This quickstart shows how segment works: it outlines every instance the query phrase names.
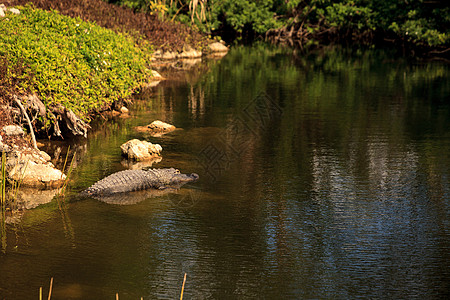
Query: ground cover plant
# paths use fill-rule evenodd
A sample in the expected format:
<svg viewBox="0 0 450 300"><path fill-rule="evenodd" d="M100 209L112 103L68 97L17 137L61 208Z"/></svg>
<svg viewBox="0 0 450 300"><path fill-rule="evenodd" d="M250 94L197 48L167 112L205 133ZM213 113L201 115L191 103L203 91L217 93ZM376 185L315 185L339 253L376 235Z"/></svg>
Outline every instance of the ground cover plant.
<svg viewBox="0 0 450 300"><path fill-rule="evenodd" d="M118 33L83 20L62 15L55 11L45 11L29 5L20 8L20 15L8 13L7 18L0 19L0 58L4 62L3 69L2 87L7 95L2 95L3 101L9 101L12 93L21 94L36 94L47 108L64 107L73 111L82 121L89 121L91 114L111 105L115 101L128 98L134 90L147 81L150 76L148 65L153 48L146 42L140 40L138 48L136 38L124 34ZM42 126L49 127L53 121L50 115L40 119Z"/></svg>

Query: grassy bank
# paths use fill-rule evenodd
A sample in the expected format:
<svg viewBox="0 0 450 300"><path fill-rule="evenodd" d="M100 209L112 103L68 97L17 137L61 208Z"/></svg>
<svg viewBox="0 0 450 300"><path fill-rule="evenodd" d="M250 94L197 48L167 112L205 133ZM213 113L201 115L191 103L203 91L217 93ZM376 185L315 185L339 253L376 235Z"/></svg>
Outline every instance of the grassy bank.
<svg viewBox="0 0 450 300"><path fill-rule="evenodd" d="M0 56L7 67L3 67L3 87L10 85L7 93L28 94L36 93L47 108L55 107L61 105L71 110L84 121L88 121L91 115L119 99L124 99L130 96L134 89L146 82L150 75L148 64L152 50L150 44L140 40L139 47L135 38L125 34L117 33L81 19L64 16L55 11L46 11L28 6L19 7L21 14L8 13L7 17L0 20ZM48 114L46 120L41 120L45 126L51 120Z"/></svg>

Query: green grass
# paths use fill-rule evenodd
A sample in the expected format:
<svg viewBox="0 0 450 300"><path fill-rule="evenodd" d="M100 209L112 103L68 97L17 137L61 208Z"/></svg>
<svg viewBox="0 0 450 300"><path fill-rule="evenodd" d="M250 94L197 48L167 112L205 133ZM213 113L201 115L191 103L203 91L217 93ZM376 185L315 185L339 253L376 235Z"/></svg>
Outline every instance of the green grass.
<svg viewBox="0 0 450 300"><path fill-rule="evenodd" d="M71 18L60 14L56 11L45 11L29 6L19 8L21 12L19 16L10 13L4 18L0 18L0 57L5 56L11 66L22 64L26 67L23 74L14 74L12 67L6 75L13 81L19 81L15 88L18 93L37 93L47 107L60 104L74 111L83 121L89 121L91 114L110 105L118 99L127 99L133 91L147 81L150 76L148 65L151 57L152 47L142 39L138 40L128 35L117 33L77 18Z"/></svg>

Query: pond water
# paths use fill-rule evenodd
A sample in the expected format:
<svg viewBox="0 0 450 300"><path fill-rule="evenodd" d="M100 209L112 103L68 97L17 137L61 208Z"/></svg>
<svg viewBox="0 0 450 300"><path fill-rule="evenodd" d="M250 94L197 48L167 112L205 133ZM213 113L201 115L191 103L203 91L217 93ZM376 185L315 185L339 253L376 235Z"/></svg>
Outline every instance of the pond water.
<svg viewBox="0 0 450 300"><path fill-rule="evenodd" d="M52 299L113 299L118 292L120 299L179 299L185 273L184 299L293 299L410 298L423 299L444 298L450 288L450 66L437 62L413 63L397 58L389 52L330 49L307 53L259 44L235 47L220 61L209 61L196 71L183 73L174 81L164 82L151 91L142 93L131 108L131 117L98 122L87 141L73 141L69 153L77 152L68 196L26 211L18 220L2 229L2 247L0 255L0 299L38 299L40 286L47 296L50 278L54 277ZM114 205L91 199L78 199L76 193L113 172L131 167L121 160L119 145L132 138L145 139L163 146L162 161L153 163L154 167L175 167L186 173L197 172L200 176L200 181L186 185L178 191L159 195L132 194L130 205ZM182 129L159 138L135 131L133 127L147 124L156 119L167 121ZM58 158L54 162L61 166L68 144L50 144L46 149Z"/></svg>

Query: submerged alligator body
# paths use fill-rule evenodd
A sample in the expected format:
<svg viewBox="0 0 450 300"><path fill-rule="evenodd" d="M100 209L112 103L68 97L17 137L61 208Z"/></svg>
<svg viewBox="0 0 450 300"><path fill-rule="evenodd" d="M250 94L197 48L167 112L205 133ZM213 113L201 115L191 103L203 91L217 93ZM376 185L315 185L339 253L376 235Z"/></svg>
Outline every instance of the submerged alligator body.
<svg viewBox="0 0 450 300"><path fill-rule="evenodd" d="M199 177L196 173L188 174L181 174L178 169L171 168L166 169L131 170L122 171L114 173L97 182L93 185L82 192L81 193L82 196L104 196L128 192L150 189L178 188L186 183L196 181Z"/></svg>

